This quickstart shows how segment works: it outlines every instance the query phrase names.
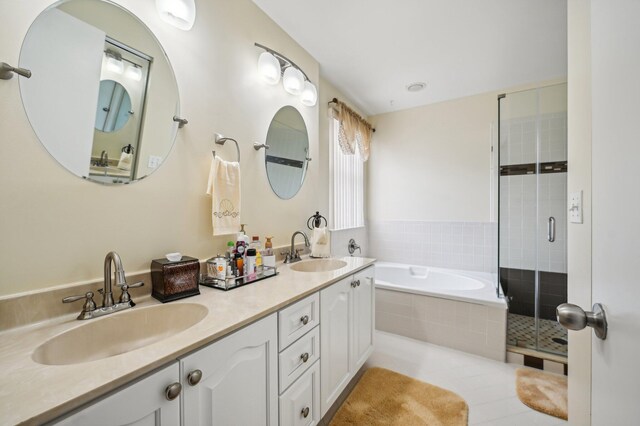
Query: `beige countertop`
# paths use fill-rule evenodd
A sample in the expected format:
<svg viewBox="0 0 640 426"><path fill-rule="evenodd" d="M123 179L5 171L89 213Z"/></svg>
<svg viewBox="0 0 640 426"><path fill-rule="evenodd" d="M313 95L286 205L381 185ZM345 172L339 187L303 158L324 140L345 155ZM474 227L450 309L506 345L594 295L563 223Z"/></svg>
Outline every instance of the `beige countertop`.
<svg viewBox="0 0 640 426"><path fill-rule="evenodd" d="M200 295L169 303L198 303L208 308L208 314L202 321L184 331L155 343L129 352L100 360L70 365L41 365L32 360L33 351L42 343L59 334L92 321L99 321L110 316L86 321L75 320L76 315L57 318L48 322L19 328L0 333L0 368L3 372L0 378L0 418L2 424L38 424L50 420L113 390L186 354L272 313L374 263L374 259L351 257L339 258L347 262L347 266L331 272L297 272L290 269L288 265L279 265L278 276L225 292L200 286ZM157 300L149 297L139 301L136 308L160 304Z"/></svg>

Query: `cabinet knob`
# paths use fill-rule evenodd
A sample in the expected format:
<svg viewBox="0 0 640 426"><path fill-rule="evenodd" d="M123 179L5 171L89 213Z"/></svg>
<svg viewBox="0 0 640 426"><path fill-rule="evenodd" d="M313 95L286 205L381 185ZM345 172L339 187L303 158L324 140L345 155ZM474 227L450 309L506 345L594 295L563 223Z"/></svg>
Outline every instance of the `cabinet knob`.
<svg viewBox="0 0 640 426"><path fill-rule="evenodd" d="M304 315L300 320L303 324L304 325L306 325L309 321L309 317L308 315Z"/></svg>
<svg viewBox="0 0 640 426"><path fill-rule="evenodd" d="M168 386L165 390L165 396L167 400L171 401L177 398L181 392L182 388L181 384L177 382L175 382Z"/></svg>
<svg viewBox="0 0 640 426"><path fill-rule="evenodd" d="M309 407L305 407L301 412L302 417L307 418L310 412L310 408Z"/></svg>
<svg viewBox="0 0 640 426"><path fill-rule="evenodd" d="M357 280L356 283L357 286L360 286L360 280Z"/></svg>
<svg viewBox="0 0 640 426"><path fill-rule="evenodd" d="M354 288L356 287L356 281L352 281L351 283L351 287Z"/></svg>
<svg viewBox="0 0 640 426"><path fill-rule="evenodd" d="M309 357L309 353L305 353L300 356L301 360L302 358L303 363L306 363L308 361Z"/></svg>
<svg viewBox="0 0 640 426"><path fill-rule="evenodd" d="M192 386L194 386L198 384L202 378L202 371L198 369L192 371L188 374L187 379L188 383Z"/></svg>

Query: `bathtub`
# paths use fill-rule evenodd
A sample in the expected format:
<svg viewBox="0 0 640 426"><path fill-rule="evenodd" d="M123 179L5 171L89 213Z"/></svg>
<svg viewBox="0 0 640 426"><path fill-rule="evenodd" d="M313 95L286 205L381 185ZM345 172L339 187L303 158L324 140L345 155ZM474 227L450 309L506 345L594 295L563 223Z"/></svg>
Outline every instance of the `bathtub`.
<svg viewBox="0 0 640 426"><path fill-rule="evenodd" d="M377 262L375 274L376 310L376 329L397 334L498 360L504 361L506 350L506 335L507 305L505 300L497 297L493 274L384 262Z"/></svg>

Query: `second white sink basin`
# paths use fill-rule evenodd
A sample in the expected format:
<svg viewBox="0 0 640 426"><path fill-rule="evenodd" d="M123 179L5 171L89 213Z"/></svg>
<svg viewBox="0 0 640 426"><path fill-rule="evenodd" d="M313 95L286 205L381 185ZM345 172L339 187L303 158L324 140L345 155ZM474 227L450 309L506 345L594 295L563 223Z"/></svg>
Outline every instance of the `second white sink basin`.
<svg viewBox="0 0 640 426"><path fill-rule="evenodd" d="M347 264L347 262L341 260L335 259L313 259L299 262L291 265L290 269L300 272L322 272L333 271L345 267Z"/></svg>
<svg viewBox="0 0 640 426"><path fill-rule="evenodd" d="M144 308L135 308L93 320L88 320L85 324L54 337L42 344L33 352L32 359L36 362L47 365L67 365L87 362L105 358L128 352L151 344L176 334L189 328L201 321L208 313L208 309L200 304L188 303L180 303L169 305L160 305Z"/></svg>

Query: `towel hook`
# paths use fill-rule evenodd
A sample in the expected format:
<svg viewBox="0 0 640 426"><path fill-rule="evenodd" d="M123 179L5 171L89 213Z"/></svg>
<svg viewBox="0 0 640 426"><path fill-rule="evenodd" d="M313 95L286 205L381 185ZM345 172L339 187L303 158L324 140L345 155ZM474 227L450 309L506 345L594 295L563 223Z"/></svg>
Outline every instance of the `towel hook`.
<svg viewBox="0 0 640 426"><path fill-rule="evenodd" d="M224 145L226 141L230 141L234 142L236 147L237 153L237 161L239 164L240 160L240 154L239 145L237 141L235 139L226 137L220 134L216 133L214 135L214 140L216 144L220 145ZM212 151L214 157L216 156L216 152Z"/></svg>

